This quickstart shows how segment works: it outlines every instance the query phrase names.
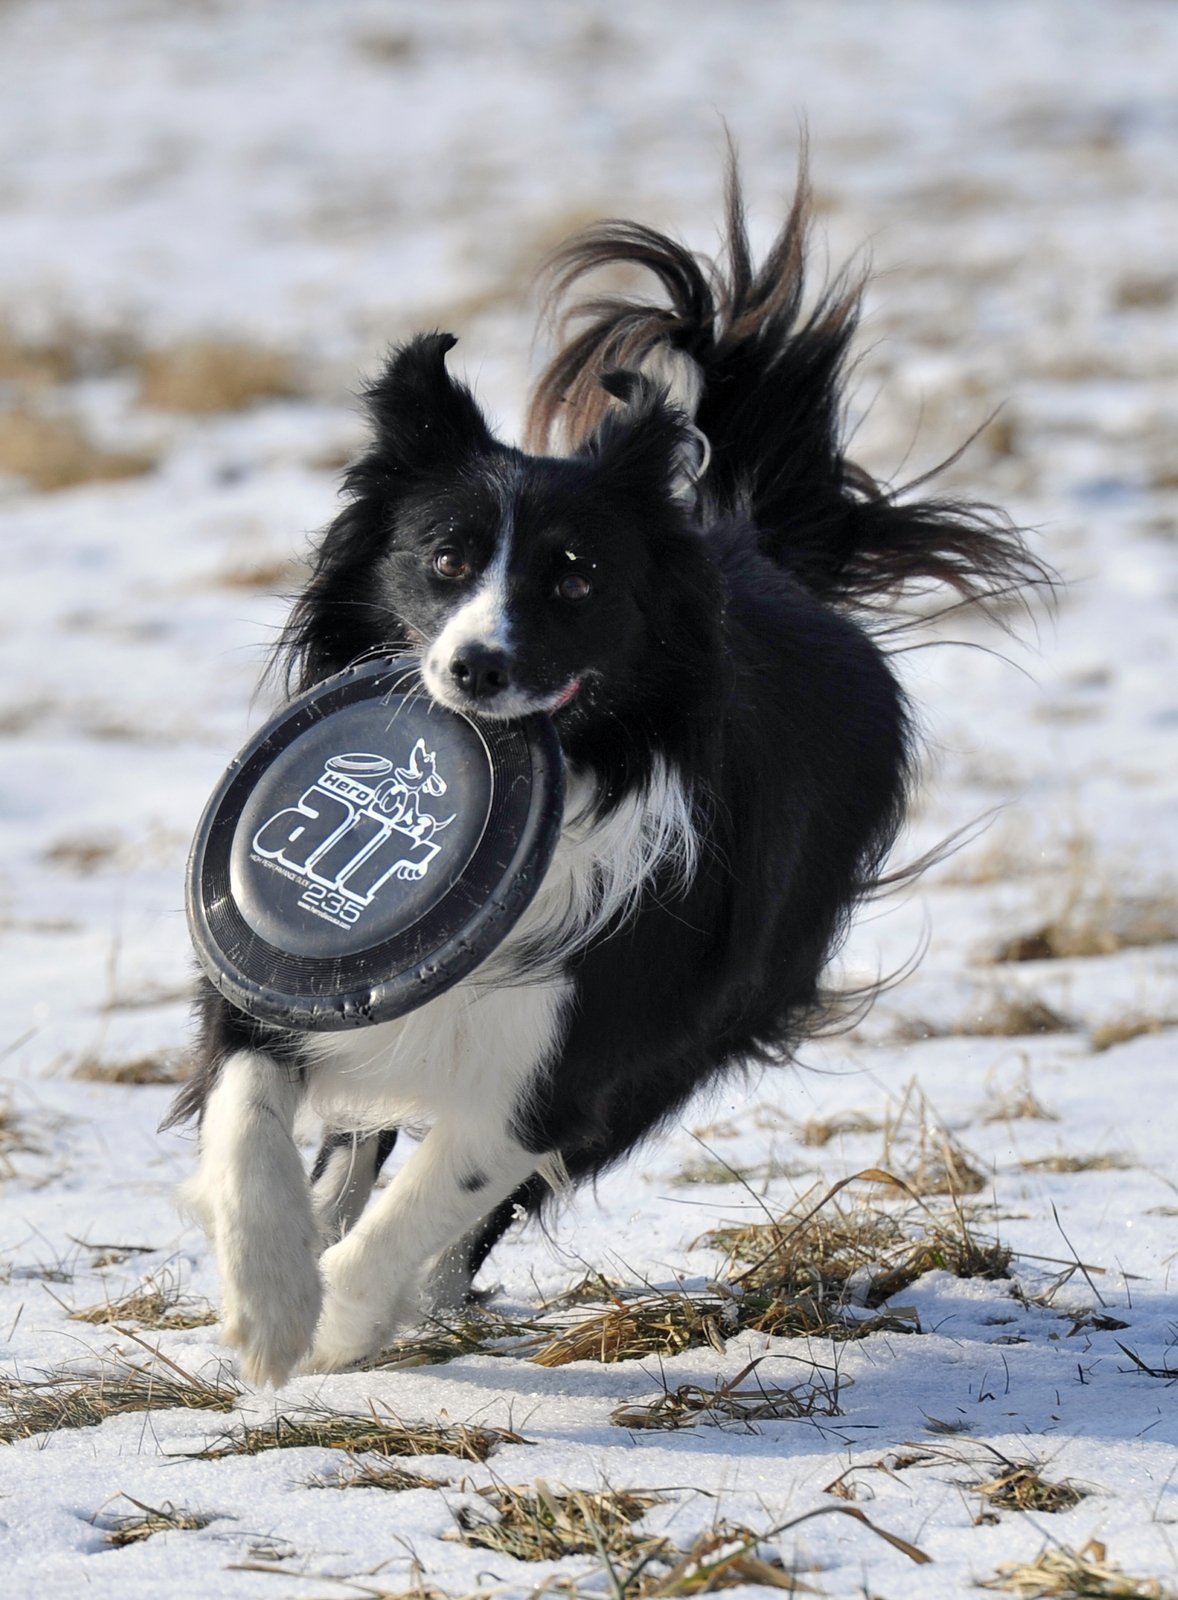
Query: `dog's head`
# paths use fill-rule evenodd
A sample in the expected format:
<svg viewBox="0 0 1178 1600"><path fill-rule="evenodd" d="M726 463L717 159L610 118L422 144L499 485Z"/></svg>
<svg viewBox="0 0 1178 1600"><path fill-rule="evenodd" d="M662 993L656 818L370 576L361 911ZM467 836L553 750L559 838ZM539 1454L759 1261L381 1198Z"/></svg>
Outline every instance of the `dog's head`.
<svg viewBox="0 0 1178 1600"><path fill-rule="evenodd" d="M375 433L372 446L345 478L350 502L324 536L311 583L297 606L285 640L301 684L307 685L373 651L411 650L420 656L426 689L440 704L484 718L517 718L540 710L580 721L596 709L617 715L636 704L652 706L682 674L697 671L718 612L714 578L681 496L686 462L695 448L692 428L651 383L620 374L611 386L621 402L574 455L564 458L529 456L496 440L470 391L451 377L445 363L451 335L420 336L395 352L367 396Z"/></svg>

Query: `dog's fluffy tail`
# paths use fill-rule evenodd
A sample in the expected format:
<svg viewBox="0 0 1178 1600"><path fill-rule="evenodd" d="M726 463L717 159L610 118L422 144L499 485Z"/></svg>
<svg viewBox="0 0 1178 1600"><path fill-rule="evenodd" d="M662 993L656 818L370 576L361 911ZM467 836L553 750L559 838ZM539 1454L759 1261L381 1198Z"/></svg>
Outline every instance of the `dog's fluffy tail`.
<svg viewBox="0 0 1178 1600"><path fill-rule="evenodd" d="M843 442L843 380L864 286L862 276L840 275L806 306L806 250L811 197L804 164L786 223L760 267L753 266L736 163L728 172L725 250L715 263L652 229L624 221L604 221L573 238L548 260L549 306L556 309L583 276L604 268L646 268L661 281L664 303L607 295L575 303L562 315L562 345L538 382L529 412L527 441L532 449L575 448L598 428L619 387L603 383L613 371L637 372L659 384L704 436L709 448L695 488L702 520L745 518L756 527L763 550L823 599L869 607L916 583L945 582L965 600L992 600L1050 580L1049 571L1027 549L1017 529L999 510L946 498L923 498L908 490L886 488L846 457Z"/></svg>

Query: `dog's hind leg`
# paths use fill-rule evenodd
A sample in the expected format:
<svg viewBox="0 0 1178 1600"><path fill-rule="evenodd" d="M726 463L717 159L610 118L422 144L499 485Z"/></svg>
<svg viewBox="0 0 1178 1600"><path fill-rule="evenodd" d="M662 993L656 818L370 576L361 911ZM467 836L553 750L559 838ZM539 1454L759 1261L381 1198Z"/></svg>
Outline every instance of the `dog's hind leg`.
<svg viewBox="0 0 1178 1600"><path fill-rule="evenodd" d="M397 1128L389 1128L370 1135L344 1131L331 1131L326 1134L311 1172L312 1206L318 1227L321 1245L325 1248L341 1239L353 1225L365 1207L381 1168L397 1141Z"/></svg>
<svg viewBox="0 0 1178 1600"><path fill-rule="evenodd" d="M543 1197L550 1192L550 1185L537 1175L528 1180L479 1221L474 1228L441 1254L431 1269L423 1303L431 1310L439 1311L458 1308L484 1297L472 1290L473 1281L489 1254L514 1222L538 1211Z"/></svg>
<svg viewBox="0 0 1178 1600"><path fill-rule="evenodd" d="M242 1373L250 1382L281 1384L311 1345L322 1296L317 1264L317 1233L305 1170L291 1131L304 1087L297 1073L257 1050L241 1048L230 1053L220 1065L202 1108L199 1170L181 1189L181 1202L196 1214L212 1240L223 1285L222 1338L240 1351Z"/></svg>

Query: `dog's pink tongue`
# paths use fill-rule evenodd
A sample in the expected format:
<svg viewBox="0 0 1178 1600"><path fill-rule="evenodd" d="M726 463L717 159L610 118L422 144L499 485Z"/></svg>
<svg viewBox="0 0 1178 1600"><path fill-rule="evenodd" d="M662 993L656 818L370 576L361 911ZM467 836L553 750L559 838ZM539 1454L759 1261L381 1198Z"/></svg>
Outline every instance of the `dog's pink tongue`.
<svg viewBox="0 0 1178 1600"><path fill-rule="evenodd" d="M580 679L574 678L564 689L553 707L554 712L563 709L574 698L579 691L581 684Z"/></svg>

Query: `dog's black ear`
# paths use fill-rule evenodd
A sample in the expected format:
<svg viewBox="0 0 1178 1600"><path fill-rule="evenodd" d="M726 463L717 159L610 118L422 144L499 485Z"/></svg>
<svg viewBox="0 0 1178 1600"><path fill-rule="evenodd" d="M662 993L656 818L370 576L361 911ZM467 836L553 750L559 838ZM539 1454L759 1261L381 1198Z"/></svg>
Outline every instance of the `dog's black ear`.
<svg viewBox="0 0 1178 1600"><path fill-rule="evenodd" d="M383 371L364 393L376 435L374 452L360 467L408 477L443 463L489 447L494 443L482 413L469 389L451 377L445 363L446 354L457 342L452 334L437 332L416 337L391 352Z"/></svg>
<svg viewBox="0 0 1178 1600"><path fill-rule="evenodd" d="M668 402L664 388L640 373L620 370L603 374L600 385L622 405L612 410L578 453L599 460L616 480L631 477L656 486L668 497L693 505L696 493L695 486L707 467L710 450L703 434L678 407Z"/></svg>

